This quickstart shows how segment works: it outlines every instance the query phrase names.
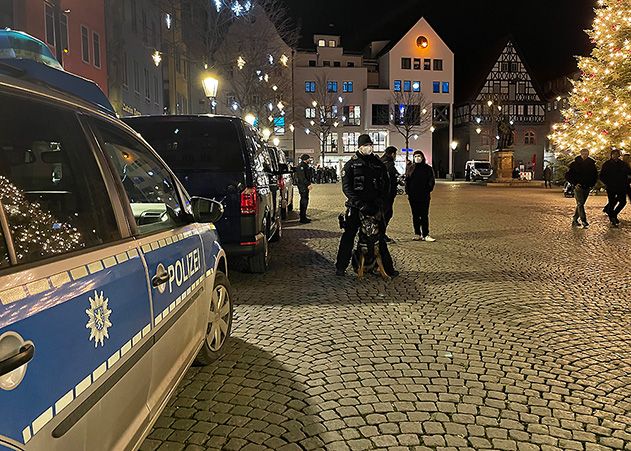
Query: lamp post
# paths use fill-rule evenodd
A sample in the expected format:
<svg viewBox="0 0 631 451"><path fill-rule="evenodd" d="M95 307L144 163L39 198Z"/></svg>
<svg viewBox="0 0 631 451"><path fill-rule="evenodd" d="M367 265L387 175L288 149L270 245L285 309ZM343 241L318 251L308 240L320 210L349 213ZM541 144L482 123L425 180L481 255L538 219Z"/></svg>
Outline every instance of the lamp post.
<svg viewBox="0 0 631 451"><path fill-rule="evenodd" d="M204 78L202 82L203 88L205 95L209 99L211 112L213 114L217 113L216 112L216 104L217 104L216 100L218 88L219 81L215 78L211 76L207 76L209 77Z"/></svg>
<svg viewBox="0 0 631 451"><path fill-rule="evenodd" d="M458 146L458 142L454 140L450 144L451 152L450 156L451 158L450 159L453 163L453 152L455 152ZM455 174L452 167L451 175L452 181L455 180Z"/></svg>

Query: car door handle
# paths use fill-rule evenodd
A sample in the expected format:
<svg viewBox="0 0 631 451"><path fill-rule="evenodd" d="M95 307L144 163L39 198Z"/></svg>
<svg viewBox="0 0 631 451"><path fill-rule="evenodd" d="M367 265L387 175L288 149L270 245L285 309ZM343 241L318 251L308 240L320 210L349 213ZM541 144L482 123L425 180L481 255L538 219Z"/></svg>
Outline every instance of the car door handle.
<svg viewBox="0 0 631 451"><path fill-rule="evenodd" d="M167 272L163 272L165 273L160 273L155 275L152 279L151 281L152 283L152 287L156 288L167 283L169 279L169 276Z"/></svg>
<svg viewBox="0 0 631 451"><path fill-rule="evenodd" d="M19 349L18 353L1 361L0 362L0 376L3 376L13 371L26 364L33 358L35 349L32 344L28 343L23 346Z"/></svg>

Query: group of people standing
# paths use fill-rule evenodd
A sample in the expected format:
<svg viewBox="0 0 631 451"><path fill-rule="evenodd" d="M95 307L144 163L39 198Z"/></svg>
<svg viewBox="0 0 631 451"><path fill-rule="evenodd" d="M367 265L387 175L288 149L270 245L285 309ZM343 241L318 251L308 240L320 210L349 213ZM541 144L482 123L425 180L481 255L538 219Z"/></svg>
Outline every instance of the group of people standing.
<svg viewBox="0 0 631 451"><path fill-rule="evenodd" d="M631 201L631 169L629 157L625 155L625 160L621 159L621 151L613 148L610 153L610 159L603 164L599 175L595 160L590 157L588 149L582 149L580 154L570 165L566 174L566 179L574 188L574 195L576 202L576 207L571 226L577 227L581 226L586 229L589 227L585 209L585 204L591 191L597 183L599 176L606 189L609 203L603 208L603 212L607 214L613 227L618 227L620 222L617 215L625 208L627 195Z"/></svg>

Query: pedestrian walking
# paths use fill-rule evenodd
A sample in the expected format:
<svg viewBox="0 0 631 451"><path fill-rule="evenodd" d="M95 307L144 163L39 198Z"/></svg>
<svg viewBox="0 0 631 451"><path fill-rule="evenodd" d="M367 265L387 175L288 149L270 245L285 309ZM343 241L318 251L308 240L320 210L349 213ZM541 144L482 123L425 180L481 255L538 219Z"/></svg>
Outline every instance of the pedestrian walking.
<svg viewBox="0 0 631 451"><path fill-rule="evenodd" d="M552 176L553 172L551 166L548 164L545 168L543 172L543 176L545 185L545 188L552 188Z"/></svg>
<svg viewBox="0 0 631 451"><path fill-rule="evenodd" d="M610 155L610 159L603 164L600 175L600 179L606 187L608 198L608 203L606 207L606 213L608 214L611 224L616 228L619 224L618 214L625 208L628 188L628 183L630 171L629 165L620 158L621 154L618 149L612 149Z"/></svg>
<svg viewBox="0 0 631 451"><path fill-rule="evenodd" d="M345 225L343 234L340 241L336 262L336 275L343 276L351 260L355 239L361 225L360 214L370 216L377 216L382 213L386 197L389 193L389 182L386 168L379 158L373 154L373 143L369 135L363 134L358 137L358 150L344 166L342 173L342 189L347 199L346 204L347 209L344 220ZM395 277L400 274L394 268L393 262L385 240L385 225L382 219L380 226L379 251L387 276Z"/></svg>
<svg viewBox="0 0 631 451"><path fill-rule="evenodd" d="M307 211L309 200L309 193L313 185L313 171L309 164L310 158L309 154L303 154L301 157L301 162L296 169L295 176L296 174L296 184L298 188L300 196L300 223L307 224L312 221L307 216Z"/></svg>
<svg viewBox="0 0 631 451"><path fill-rule="evenodd" d="M410 204L415 235L413 240L418 241L434 242L436 240L430 236L429 229L429 211L431 198L431 194L435 185L435 179L432 167L427 164L425 157L422 151L417 150L413 154L413 163L408 165L406 173L406 192Z"/></svg>
<svg viewBox="0 0 631 451"><path fill-rule="evenodd" d="M385 241L389 243L395 243L387 234L387 228L393 216L393 207L397 194L398 180L400 175L396 168L395 163L397 148L393 146L390 146L385 149L385 152L381 159L385 166L389 177L389 193L385 199L384 212L384 218L386 230L385 233Z"/></svg>
<svg viewBox="0 0 631 451"><path fill-rule="evenodd" d="M574 227L580 226L579 219L582 221L583 228L587 229L589 226L586 215L585 208L585 204L589 196L591 190L596 184L598 177L598 172L595 161L589 155L589 149L582 149L580 154L570 165L566 174L566 180L574 186L574 195L576 202L576 207L572 223Z"/></svg>

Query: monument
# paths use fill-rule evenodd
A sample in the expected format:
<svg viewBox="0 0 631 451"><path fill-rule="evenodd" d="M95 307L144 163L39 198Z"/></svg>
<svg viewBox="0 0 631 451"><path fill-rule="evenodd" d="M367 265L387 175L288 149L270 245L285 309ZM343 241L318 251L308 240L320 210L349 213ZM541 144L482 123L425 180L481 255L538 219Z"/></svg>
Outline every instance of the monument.
<svg viewBox="0 0 631 451"><path fill-rule="evenodd" d="M512 173L514 166L514 152L513 148L514 140L514 127L507 117L503 117L498 124L498 147L495 151L493 161L495 180L497 182L508 182L512 181Z"/></svg>

